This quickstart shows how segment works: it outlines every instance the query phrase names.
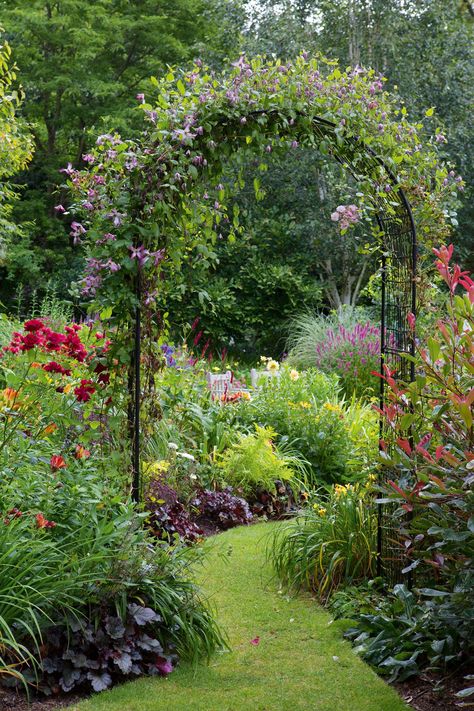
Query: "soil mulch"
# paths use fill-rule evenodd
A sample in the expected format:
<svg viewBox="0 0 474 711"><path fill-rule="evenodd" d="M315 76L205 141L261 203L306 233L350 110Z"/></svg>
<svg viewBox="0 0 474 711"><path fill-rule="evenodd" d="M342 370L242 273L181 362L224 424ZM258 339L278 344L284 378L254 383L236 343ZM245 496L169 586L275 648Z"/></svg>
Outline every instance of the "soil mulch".
<svg viewBox="0 0 474 711"><path fill-rule="evenodd" d="M50 711L64 708L86 698L86 695L69 694L60 696L36 698L32 695L29 701L26 696L22 691L12 691L0 688L0 711Z"/></svg>
<svg viewBox="0 0 474 711"><path fill-rule="evenodd" d="M403 682L393 684L402 698L416 711L454 711L461 707L462 700L458 698L455 694L468 685L463 676L468 673L465 669L464 673L454 674L447 677L437 676L433 674L422 674L418 677L411 678Z"/></svg>

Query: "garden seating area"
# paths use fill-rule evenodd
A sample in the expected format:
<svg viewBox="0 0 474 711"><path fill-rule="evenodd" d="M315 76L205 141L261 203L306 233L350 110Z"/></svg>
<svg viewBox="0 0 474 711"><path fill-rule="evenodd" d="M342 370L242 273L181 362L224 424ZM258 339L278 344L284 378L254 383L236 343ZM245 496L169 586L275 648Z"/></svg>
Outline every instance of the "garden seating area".
<svg viewBox="0 0 474 711"><path fill-rule="evenodd" d="M11 1L0 12L0 710L5 711L227 711L264 710L446 711L474 706L474 290L468 182L455 165L469 170L465 89L474 15L470 3L413 2L270 3L265 0L178 0L166 3L65 0L61 3ZM452 64L462 50L463 77L446 70L445 43Z"/></svg>

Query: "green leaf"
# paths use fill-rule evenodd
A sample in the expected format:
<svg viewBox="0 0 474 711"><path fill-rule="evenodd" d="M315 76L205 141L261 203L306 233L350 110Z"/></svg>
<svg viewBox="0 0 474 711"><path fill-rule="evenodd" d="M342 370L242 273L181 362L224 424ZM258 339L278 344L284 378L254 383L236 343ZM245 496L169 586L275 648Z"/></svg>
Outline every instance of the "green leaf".
<svg viewBox="0 0 474 711"><path fill-rule="evenodd" d="M112 316L113 310L112 306L108 306L100 312L100 316L101 320L107 320Z"/></svg>
<svg viewBox="0 0 474 711"><path fill-rule="evenodd" d="M432 107L428 109L427 109L425 113L425 116L430 117L434 114L435 109L436 108Z"/></svg>

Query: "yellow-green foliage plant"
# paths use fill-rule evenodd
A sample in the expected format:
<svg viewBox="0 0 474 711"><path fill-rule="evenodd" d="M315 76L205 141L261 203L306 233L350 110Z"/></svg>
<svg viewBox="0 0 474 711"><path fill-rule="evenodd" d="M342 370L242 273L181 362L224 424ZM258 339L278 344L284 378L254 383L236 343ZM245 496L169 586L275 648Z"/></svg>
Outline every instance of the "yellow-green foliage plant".
<svg viewBox="0 0 474 711"><path fill-rule="evenodd" d="M225 453L222 464L222 477L224 481L243 493L245 497L250 497L260 489L266 490L271 492L275 490L275 482L280 481L291 486L296 485L297 481L296 473L292 467L298 464L301 472L303 468L301 461L297 462L295 457L280 451L275 447L274 440L277 434L272 428L255 425L255 433L244 435Z"/></svg>

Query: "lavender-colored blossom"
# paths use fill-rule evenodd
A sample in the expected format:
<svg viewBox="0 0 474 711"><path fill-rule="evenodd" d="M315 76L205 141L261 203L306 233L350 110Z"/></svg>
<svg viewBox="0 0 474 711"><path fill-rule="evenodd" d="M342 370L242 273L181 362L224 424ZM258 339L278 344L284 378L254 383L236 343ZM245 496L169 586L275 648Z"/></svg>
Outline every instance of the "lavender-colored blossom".
<svg viewBox="0 0 474 711"><path fill-rule="evenodd" d="M87 163L92 164L95 162L95 156L92 154L88 153L82 155L82 160Z"/></svg>
<svg viewBox="0 0 474 711"><path fill-rule="evenodd" d="M142 103L145 103L145 95L143 93L139 93L136 95L136 99Z"/></svg>
<svg viewBox="0 0 474 711"><path fill-rule="evenodd" d="M114 226L117 227L121 225L123 221L123 219L125 215L124 214L119 212L114 208L107 216L108 216L108 218L112 220Z"/></svg>
<svg viewBox="0 0 474 711"><path fill-rule="evenodd" d="M150 253L143 244L138 247L131 245L128 248L130 252L130 258L138 261L139 268L142 268L148 260Z"/></svg>
<svg viewBox="0 0 474 711"><path fill-rule="evenodd" d="M66 211L62 204L61 204L54 206L54 210L59 214L64 214Z"/></svg>
<svg viewBox="0 0 474 711"><path fill-rule="evenodd" d="M74 237L82 235L86 233L86 229L85 228L82 224L75 221L74 220L71 224L71 230L70 234L73 238Z"/></svg>
<svg viewBox="0 0 474 711"><path fill-rule="evenodd" d="M72 176L76 172L71 163L70 162L66 165L68 166L65 168L60 169L59 172L62 173L66 174L68 176Z"/></svg>

